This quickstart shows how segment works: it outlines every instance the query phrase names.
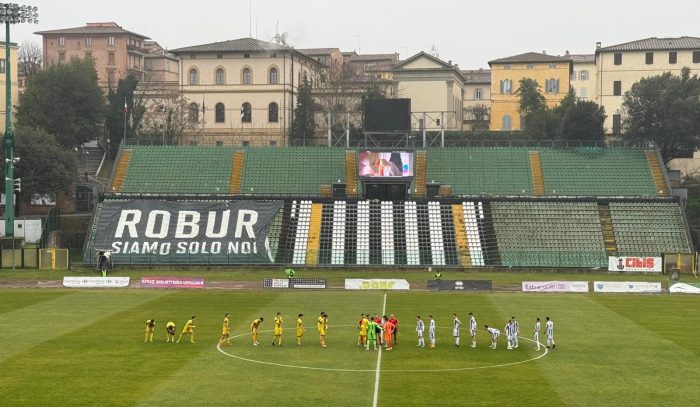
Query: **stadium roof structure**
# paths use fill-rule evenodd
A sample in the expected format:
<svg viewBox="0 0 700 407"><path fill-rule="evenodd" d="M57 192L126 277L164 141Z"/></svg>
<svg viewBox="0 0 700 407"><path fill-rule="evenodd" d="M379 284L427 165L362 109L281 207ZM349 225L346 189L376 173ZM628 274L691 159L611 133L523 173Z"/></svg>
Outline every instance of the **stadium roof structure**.
<svg viewBox="0 0 700 407"><path fill-rule="evenodd" d="M124 29L115 22L109 22L105 23L88 23L84 26L71 28L51 30L40 31L33 33L39 35L66 34L127 34L144 39L150 39L150 37L127 30Z"/></svg>
<svg viewBox="0 0 700 407"><path fill-rule="evenodd" d="M525 53L516 55L502 58L494 60L488 62L489 66L493 64L520 63L552 62L572 62L571 58L568 56L564 57L545 54L543 53L529 52Z"/></svg>
<svg viewBox="0 0 700 407"><path fill-rule="evenodd" d="M669 37L661 38L653 37L605 47L603 47L596 49L596 54L602 52L635 51L675 50L692 49L696 50L700 48L700 38L696 37L683 36L681 37Z"/></svg>

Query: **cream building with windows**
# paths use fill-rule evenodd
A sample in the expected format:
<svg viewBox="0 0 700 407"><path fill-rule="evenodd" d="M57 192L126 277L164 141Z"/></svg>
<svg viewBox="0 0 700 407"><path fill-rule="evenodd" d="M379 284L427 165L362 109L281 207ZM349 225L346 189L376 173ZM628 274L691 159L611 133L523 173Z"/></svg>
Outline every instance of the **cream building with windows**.
<svg viewBox="0 0 700 407"><path fill-rule="evenodd" d="M661 38L654 37L605 47L598 43L595 51L597 75L596 82L597 103L604 107L608 116L605 125L608 133L616 135L620 133L622 118L620 110L624 95L636 82L645 77L660 75L665 72L669 72L679 75L683 67L689 67L692 75L700 73L700 37L685 37Z"/></svg>
<svg viewBox="0 0 700 407"><path fill-rule="evenodd" d="M487 69L479 69L477 70L463 70L462 74L465 79L464 86L464 97L463 101L464 115L464 130L488 130L490 120L491 98L491 71Z"/></svg>
<svg viewBox="0 0 700 407"><path fill-rule="evenodd" d="M397 98L411 98L412 128L419 130L424 128L428 129L463 130L463 122L464 78L458 67L424 52L420 52L394 66L391 71Z"/></svg>
<svg viewBox="0 0 700 407"><path fill-rule="evenodd" d="M573 63L573 71L570 80L570 84L579 99L592 101L596 101L597 97L596 88L596 84L597 72L595 58L595 54L567 54Z"/></svg>
<svg viewBox="0 0 700 407"><path fill-rule="evenodd" d="M320 62L290 47L251 38L242 38L234 40L185 47L169 51L180 58L180 85L182 93L189 101L189 117L197 129L182 142L196 144L278 146L287 145L292 123L296 96L304 73L313 84L321 66Z"/></svg>

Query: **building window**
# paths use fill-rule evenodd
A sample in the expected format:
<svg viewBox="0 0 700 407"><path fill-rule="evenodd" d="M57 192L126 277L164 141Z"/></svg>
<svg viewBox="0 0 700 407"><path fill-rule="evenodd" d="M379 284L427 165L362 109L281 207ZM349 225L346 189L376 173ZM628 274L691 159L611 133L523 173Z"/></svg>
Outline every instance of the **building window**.
<svg viewBox="0 0 700 407"><path fill-rule="evenodd" d="M621 115L619 114L613 114L613 134L616 135L620 135L621 133Z"/></svg>
<svg viewBox="0 0 700 407"><path fill-rule="evenodd" d="M115 65L115 53L111 52L109 53L108 54L108 65Z"/></svg>
<svg viewBox="0 0 700 407"><path fill-rule="evenodd" d="M582 98L587 98L587 88L580 88L579 93L579 97Z"/></svg>
<svg viewBox="0 0 700 407"><path fill-rule="evenodd" d="M621 81L614 81L613 84L613 95L616 96L621 96Z"/></svg>
<svg viewBox="0 0 700 407"><path fill-rule="evenodd" d="M552 69L556 68L556 63L549 63L549 68Z"/></svg>
<svg viewBox="0 0 700 407"><path fill-rule="evenodd" d="M115 37L113 36L109 36L108 39L108 46L114 46L115 44Z"/></svg>
<svg viewBox="0 0 700 407"><path fill-rule="evenodd" d="M526 69L534 69L534 65L535 64L530 63L526 64Z"/></svg>
<svg viewBox="0 0 700 407"><path fill-rule="evenodd" d="M217 103L215 106L215 122L220 123L224 123L225 121L225 107L223 103Z"/></svg>
<svg viewBox="0 0 700 407"><path fill-rule="evenodd" d="M579 79L582 80L588 80L589 78L589 71L587 70L583 70L579 71Z"/></svg>
<svg viewBox="0 0 700 407"><path fill-rule="evenodd" d="M247 54L247 53L242 56L247 59L248 58L250 58L250 54Z"/></svg>
<svg viewBox="0 0 700 407"><path fill-rule="evenodd" d="M268 122L272 122L274 123L278 122L279 118L278 106L275 102L269 104L268 111Z"/></svg>
<svg viewBox="0 0 700 407"><path fill-rule="evenodd" d="M242 146L245 147L249 147L250 145L250 141L246 140L242 141Z"/></svg>
<svg viewBox="0 0 700 407"><path fill-rule="evenodd" d="M252 77L251 70L248 68L244 68L242 72L242 83L245 84L251 84L252 82Z"/></svg>
<svg viewBox="0 0 700 407"><path fill-rule="evenodd" d="M223 147L224 144L223 141L219 140L216 141L216 146L219 147Z"/></svg>
<svg viewBox="0 0 700 407"><path fill-rule="evenodd" d="M269 84L278 84L278 72L277 68L273 68L275 67L269 69Z"/></svg>
<svg viewBox="0 0 700 407"><path fill-rule="evenodd" d="M480 88L478 88L474 90L474 99L477 100L481 100L483 97L483 90Z"/></svg>
<svg viewBox="0 0 700 407"><path fill-rule="evenodd" d="M86 37L85 41L85 45L88 46L92 46L92 38L90 37Z"/></svg>
<svg viewBox="0 0 700 407"><path fill-rule="evenodd" d="M700 51L693 51L692 58L692 62L695 63L700 63Z"/></svg>
<svg viewBox="0 0 700 407"><path fill-rule="evenodd" d="M61 52L60 54L59 52L59 55L58 60L60 64L65 63L65 53Z"/></svg>
<svg viewBox="0 0 700 407"><path fill-rule="evenodd" d="M61 36L60 38L59 36L59 46L65 46L65 37Z"/></svg>
<svg viewBox="0 0 700 407"><path fill-rule="evenodd" d="M273 140L270 140L269 143L270 147L276 147L277 145L277 141Z"/></svg>
<svg viewBox="0 0 700 407"><path fill-rule="evenodd" d="M622 53L614 53L614 65L621 65L622 63Z"/></svg>
<svg viewBox="0 0 700 407"><path fill-rule="evenodd" d="M5 59L0 59L0 74L5 74L6 70L6 68Z"/></svg>
<svg viewBox="0 0 700 407"><path fill-rule="evenodd" d="M510 115L506 114L502 116L502 130L512 130L512 120Z"/></svg>
<svg viewBox="0 0 700 407"><path fill-rule="evenodd" d="M221 68L216 69L215 80L216 85L224 85L225 83L224 70Z"/></svg>
<svg viewBox="0 0 700 407"><path fill-rule="evenodd" d="M116 76L114 71L109 71L108 74L108 83L111 84L115 84L116 80Z"/></svg>
<svg viewBox="0 0 700 407"><path fill-rule="evenodd" d="M144 61L145 70L150 71L154 70L153 69L153 61L148 59Z"/></svg>
<svg viewBox="0 0 700 407"><path fill-rule="evenodd" d="M504 64L503 67L503 69L511 69L511 64Z"/></svg>
<svg viewBox="0 0 700 407"><path fill-rule="evenodd" d="M676 64L677 62L677 52L675 51L670 51L669 54L669 64Z"/></svg>
<svg viewBox="0 0 700 407"><path fill-rule="evenodd" d="M189 121L193 123L195 123L199 122L199 109L197 104L192 102L189 106L188 111Z"/></svg>
<svg viewBox="0 0 700 407"><path fill-rule="evenodd" d="M545 92L549 94L554 94L559 93L559 86L560 82L559 79L555 79L553 78L551 79L546 79L545 82Z"/></svg>
<svg viewBox="0 0 700 407"><path fill-rule="evenodd" d="M251 123L252 121L252 107L250 103L247 102L242 104L241 109L241 121L245 123Z"/></svg>
<svg viewBox="0 0 700 407"><path fill-rule="evenodd" d="M512 94L512 82L509 78L505 80L501 80L500 83L500 93L503 94Z"/></svg>
<svg viewBox="0 0 700 407"><path fill-rule="evenodd" d="M654 54L653 52L647 52L645 55L645 63L648 65L653 64Z"/></svg>
<svg viewBox="0 0 700 407"><path fill-rule="evenodd" d="M198 73L197 69L193 68L189 70L189 84L192 85L198 85L199 83Z"/></svg>
<svg viewBox="0 0 700 407"><path fill-rule="evenodd" d="M223 54L220 53L216 55L217 59L223 59Z"/></svg>

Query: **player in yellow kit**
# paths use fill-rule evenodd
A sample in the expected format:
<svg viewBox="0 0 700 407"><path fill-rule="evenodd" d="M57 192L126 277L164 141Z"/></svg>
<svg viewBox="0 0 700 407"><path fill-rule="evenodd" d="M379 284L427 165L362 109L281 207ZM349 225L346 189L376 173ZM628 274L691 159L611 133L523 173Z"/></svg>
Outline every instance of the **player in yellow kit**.
<svg viewBox="0 0 700 407"><path fill-rule="evenodd" d="M151 318L151 319L147 320L145 326L145 338L144 342L149 342L147 341L153 342L153 336L155 324L155 320Z"/></svg>
<svg viewBox="0 0 700 407"><path fill-rule="evenodd" d="M176 343L179 343L185 333L190 335L190 341L191 343L195 343L195 334L194 329L196 328L195 323L196 316L191 316L193 317L189 320L188 320L183 329Z"/></svg>
<svg viewBox="0 0 700 407"><path fill-rule="evenodd" d="M368 316L369 315L362 314L362 319L360 320L359 327L359 346L365 347L367 344L367 331L369 323Z"/></svg>
<svg viewBox="0 0 700 407"><path fill-rule="evenodd" d="M317 321L317 329L319 333L320 339L320 343L322 347L327 347L326 343L327 317L325 313L326 312L321 312L319 317Z"/></svg>
<svg viewBox="0 0 700 407"><path fill-rule="evenodd" d="M231 345L230 340L230 314L226 312L223 322L222 331L222 335L219 343L222 344L220 343L226 342L227 345Z"/></svg>
<svg viewBox="0 0 700 407"><path fill-rule="evenodd" d="M273 335L272 346L275 346L275 340L279 341L278 342L277 345L280 346L282 345L282 325L283 319L280 312L279 314L279 311L274 319L274 331Z"/></svg>
<svg viewBox="0 0 700 407"><path fill-rule="evenodd" d="M260 316L260 318L254 320L251 325L251 331L252 335L253 343L255 346L259 345L258 338L258 333L259 325L263 322L264 318Z"/></svg>
<svg viewBox="0 0 700 407"><path fill-rule="evenodd" d="M174 343L175 341L176 326L174 322L170 321L166 324L166 342L170 342Z"/></svg>
<svg viewBox="0 0 700 407"><path fill-rule="evenodd" d="M299 313L298 316L296 327L296 331L297 343L298 346L301 346L301 339L303 335L304 331L302 317L303 319L303 314Z"/></svg>

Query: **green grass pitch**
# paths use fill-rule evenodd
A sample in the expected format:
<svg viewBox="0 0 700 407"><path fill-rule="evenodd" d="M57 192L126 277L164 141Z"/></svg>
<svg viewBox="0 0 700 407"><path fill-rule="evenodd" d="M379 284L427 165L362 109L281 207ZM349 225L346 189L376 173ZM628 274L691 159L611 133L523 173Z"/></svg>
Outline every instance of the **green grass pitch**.
<svg viewBox="0 0 700 407"><path fill-rule="evenodd" d="M356 348L357 331L354 326L361 312L380 313L384 302L384 292L203 290L199 291L138 290L1 289L0 298L0 404L36 406L159 406L373 406L378 353ZM561 295L554 294L390 292L386 294L386 312L398 315L400 326L399 342L391 352L382 352L377 399L378 406L434 405L563 406L695 406L700 392L697 378L700 367L696 298L683 296ZM519 318L522 337L529 337L536 316L549 316L555 321L557 348L537 360L505 366L538 356L531 343L522 339L520 349L507 352L503 336L496 351L488 349L489 338L481 327L476 350L468 347L467 312L474 311L480 326L491 324L502 330L509 316ZM416 315L434 314L438 327L436 349L416 348L414 325ZM165 323L172 319L180 329L191 315L197 315L197 342L165 343ZM224 312L232 313L232 327L233 345L221 348L236 357L224 355L217 347ZM271 347L273 315L279 311L285 317L284 347ZM320 348L314 322L320 311L329 313L328 348ZM462 347L451 346L451 314L456 311L462 320ZM305 313L307 330L302 347L295 346L294 323L299 312ZM253 347L248 332L252 319L263 315L261 346ZM157 321L154 343L143 343L144 322L151 317Z"/></svg>

